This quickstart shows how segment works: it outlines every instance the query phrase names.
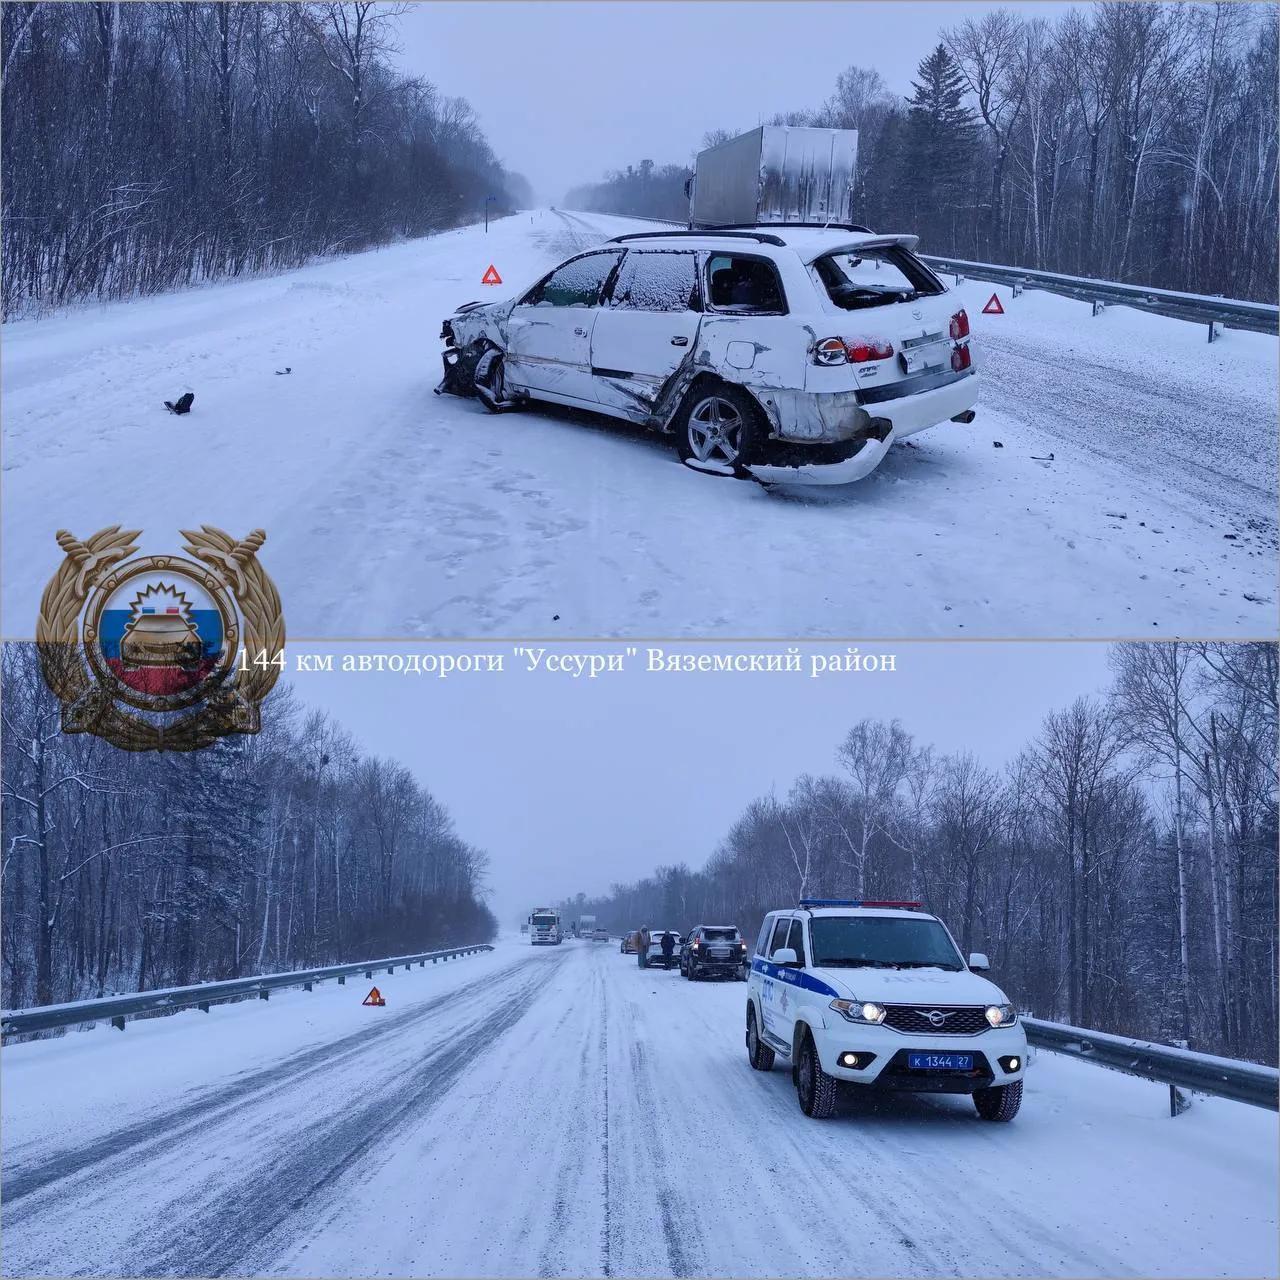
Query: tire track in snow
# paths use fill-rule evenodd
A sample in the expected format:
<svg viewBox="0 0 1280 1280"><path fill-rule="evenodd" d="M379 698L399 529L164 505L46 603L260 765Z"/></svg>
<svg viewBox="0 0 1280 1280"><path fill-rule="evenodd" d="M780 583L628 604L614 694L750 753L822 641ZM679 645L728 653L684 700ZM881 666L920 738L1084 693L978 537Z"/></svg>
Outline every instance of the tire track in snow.
<svg viewBox="0 0 1280 1280"><path fill-rule="evenodd" d="M90 1170L114 1158L149 1159L161 1156L174 1147L191 1141L242 1106L265 1099L291 1088L314 1072L327 1070L389 1037L399 1037L423 1022L474 996L477 991L506 980L529 963L527 959L429 1001L384 1026L356 1031L338 1040L301 1051L278 1063L246 1072L171 1109L154 1112L121 1129L112 1131L80 1148L66 1148L25 1165L5 1169L4 1190L6 1224L10 1229L31 1213L43 1210L44 1203L16 1204L55 1183Z"/></svg>
<svg viewBox="0 0 1280 1280"><path fill-rule="evenodd" d="M170 1225L135 1237L124 1265L126 1273L145 1276L251 1274L265 1272L287 1243L325 1213L324 1202L337 1194L339 1182L356 1174L358 1164L411 1127L420 1128L477 1056L530 1012L546 985L538 972L513 989L495 990L459 1036L425 1051L410 1078L390 1080L339 1115L325 1115L305 1129L288 1135L281 1151L255 1169L247 1170L235 1185L201 1204L184 1220L176 1243Z"/></svg>

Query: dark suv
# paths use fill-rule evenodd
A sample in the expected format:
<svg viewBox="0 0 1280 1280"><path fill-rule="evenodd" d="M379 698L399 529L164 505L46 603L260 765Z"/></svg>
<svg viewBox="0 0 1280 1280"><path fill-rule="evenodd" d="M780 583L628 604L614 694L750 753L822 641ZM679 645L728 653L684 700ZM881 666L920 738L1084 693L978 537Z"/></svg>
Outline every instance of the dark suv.
<svg viewBox="0 0 1280 1280"><path fill-rule="evenodd" d="M680 957L680 971L687 979L694 980L709 976L740 979L744 977L742 966L747 950L746 944L736 927L700 925L689 932L681 948Z"/></svg>

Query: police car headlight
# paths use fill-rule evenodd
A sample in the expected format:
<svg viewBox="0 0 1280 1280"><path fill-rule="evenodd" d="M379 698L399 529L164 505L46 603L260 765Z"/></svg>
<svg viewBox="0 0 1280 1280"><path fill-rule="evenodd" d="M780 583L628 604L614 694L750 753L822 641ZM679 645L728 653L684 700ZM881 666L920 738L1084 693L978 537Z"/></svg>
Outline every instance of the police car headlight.
<svg viewBox="0 0 1280 1280"><path fill-rule="evenodd" d="M883 1022L885 1015L884 1007L872 1002L863 1002L855 1000L833 999L828 1006L850 1022L876 1024Z"/></svg>
<svg viewBox="0 0 1280 1280"><path fill-rule="evenodd" d="M996 1028L1013 1025L1016 1020L1016 1010L1012 1004L1003 1004L986 1007L985 1016L991 1027Z"/></svg>

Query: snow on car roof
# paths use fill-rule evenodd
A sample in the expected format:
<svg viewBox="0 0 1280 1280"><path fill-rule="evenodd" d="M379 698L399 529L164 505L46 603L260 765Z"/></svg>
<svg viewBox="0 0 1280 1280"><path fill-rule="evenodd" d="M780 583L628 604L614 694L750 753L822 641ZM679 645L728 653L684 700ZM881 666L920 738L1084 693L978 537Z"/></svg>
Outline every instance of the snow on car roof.
<svg viewBox="0 0 1280 1280"><path fill-rule="evenodd" d="M900 244L912 250L920 239L912 234L857 232L835 227L788 227L784 224L759 224L754 230L782 241L784 246L756 241L751 238L752 228L697 229L690 231L674 231L668 234L654 233L638 233L616 237L615 241L629 248L647 249L672 248L699 249L733 247L745 252L771 256L783 246L796 254L806 263L842 248L864 247L869 244Z"/></svg>

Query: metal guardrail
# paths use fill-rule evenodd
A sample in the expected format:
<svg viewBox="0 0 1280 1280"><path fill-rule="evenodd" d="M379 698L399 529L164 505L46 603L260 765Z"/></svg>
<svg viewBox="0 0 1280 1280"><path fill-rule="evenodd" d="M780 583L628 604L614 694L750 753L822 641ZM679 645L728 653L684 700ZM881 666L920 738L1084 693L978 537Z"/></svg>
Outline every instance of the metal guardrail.
<svg viewBox="0 0 1280 1280"><path fill-rule="evenodd" d="M347 977L362 974L371 979L380 969L392 974L396 968L419 967L493 949L488 943L279 974L264 975L35 1007L28 1010L0 1011L0 1034L7 1036L106 1020L122 1031L127 1016L195 1007L207 1013L213 1003L255 994L267 1000L271 991L300 985L309 991L315 983L334 977L342 985Z"/></svg>
<svg viewBox="0 0 1280 1280"><path fill-rule="evenodd" d="M1172 1115L1184 1109L1174 1090L1186 1089L1273 1110L1280 1110L1280 1072L1275 1068L1027 1017L1021 1018L1029 1044L1170 1086Z"/></svg>
<svg viewBox="0 0 1280 1280"><path fill-rule="evenodd" d="M1250 301L1191 294L1146 286L1120 283L1058 273L930 255L920 255L934 270L956 277L957 283L966 278L1010 285L1016 297L1023 289L1033 288L1092 303L1095 316L1108 305L1124 305L1170 317L1209 325L1211 342L1219 326L1273 334L1280 332L1280 306ZM685 222L634 216L636 220L683 227ZM606 216L630 218L634 215L611 214ZM786 224L770 224L784 230Z"/></svg>
<svg viewBox="0 0 1280 1280"><path fill-rule="evenodd" d="M1190 294L1144 286L1118 283L1043 271L927 255L921 255L934 270L955 276L958 281L967 278L1011 285L1016 296L1023 288L1033 288L1091 302L1095 316L1108 304L1125 305L1173 318L1276 335L1280 325L1280 307L1264 303Z"/></svg>

